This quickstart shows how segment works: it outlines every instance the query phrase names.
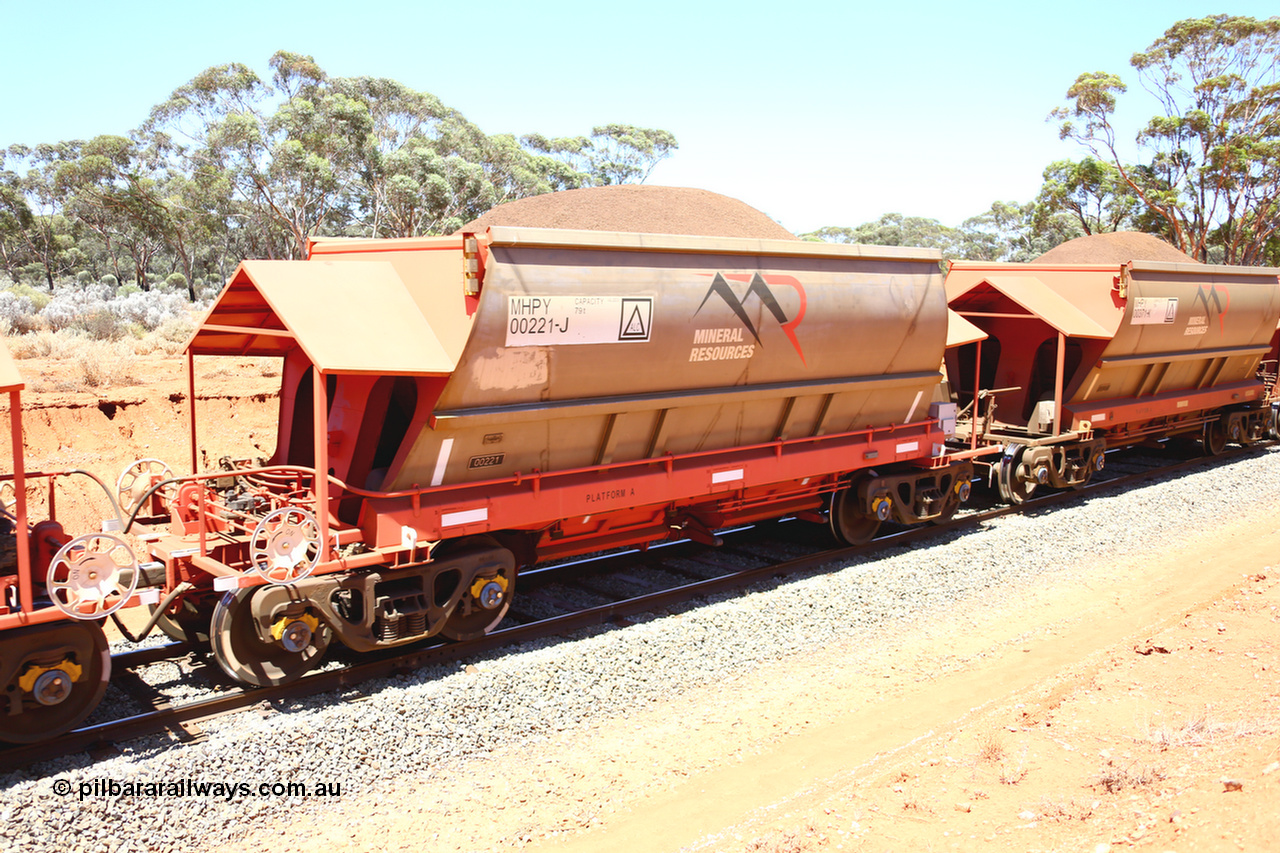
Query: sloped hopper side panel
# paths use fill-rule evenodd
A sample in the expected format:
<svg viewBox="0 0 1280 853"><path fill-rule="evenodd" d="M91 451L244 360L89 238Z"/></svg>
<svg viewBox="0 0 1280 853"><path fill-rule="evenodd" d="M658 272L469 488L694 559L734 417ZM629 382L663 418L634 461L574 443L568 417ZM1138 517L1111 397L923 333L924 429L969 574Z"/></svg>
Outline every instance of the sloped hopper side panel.
<svg viewBox="0 0 1280 853"><path fill-rule="evenodd" d="M1280 291L1274 270L1213 266L1148 264L1130 270L1122 324L1092 371L1077 388L1072 403L1129 398L1218 387L1252 379L1268 349L1280 315Z"/></svg>
<svg viewBox="0 0 1280 853"><path fill-rule="evenodd" d="M535 246L495 246L489 260L479 310L468 344L436 407L434 428L418 438L400 482L460 482L534 470L549 471L849 430L923 419L937 382L947 331L946 301L936 261L926 258L794 257Z"/></svg>

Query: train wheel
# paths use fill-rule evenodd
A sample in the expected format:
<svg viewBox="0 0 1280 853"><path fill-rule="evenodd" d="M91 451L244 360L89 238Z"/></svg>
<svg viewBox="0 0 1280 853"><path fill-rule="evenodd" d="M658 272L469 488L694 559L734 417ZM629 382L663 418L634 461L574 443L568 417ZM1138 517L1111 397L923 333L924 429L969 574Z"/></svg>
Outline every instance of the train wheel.
<svg viewBox="0 0 1280 853"><path fill-rule="evenodd" d="M1205 424L1201 439L1201 446L1205 455L1212 456L1220 455L1224 451L1227 441L1227 434L1225 425L1221 419Z"/></svg>
<svg viewBox="0 0 1280 853"><path fill-rule="evenodd" d="M501 571L494 578L478 577L464 594L463 598L438 632L440 636L451 641L466 641L482 637L497 627L509 610L514 590L514 572L509 576Z"/></svg>
<svg viewBox="0 0 1280 853"><path fill-rule="evenodd" d="M237 681L255 686L275 686L295 681L316 666L323 657L329 641L330 629L309 613L302 613L295 617L282 617L272 629L279 632L279 640L264 643L256 630L252 600L258 589L250 588L225 593L214 608L209 631L210 643L215 659L224 672Z"/></svg>
<svg viewBox="0 0 1280 853"><path fill-rule="evenodd" d="M0 741L12 743L32 743L55 737L78 726L95 710L105 693L111 673L111 659L105 634L98 623L66 621L39 625L6 632L0 642L0 672L6 673L0 685ZM20 712L13 713L16 702Z"/></svg>
<svg viewBox="0 0 1280 853"><path fill-rule="evenodd" d="M881 522L878 517L864 513L858 506L857 496L852 488L847 488L833 494L829 518L829 522L832 533L838 541L851 546L859 546L870 542L878 530Z"/></svg>
<svg viewBox="0 0 1280 853"><path fill-rule="evenodd" d="M1038 483L1020 478L1017 472L1024 450L1020 449L1012 456L1006 456L1002 459L998 473L998 480L1000 495L1006 502L1015 505L1020 505L1031 499L1037 491Z"/></svg>

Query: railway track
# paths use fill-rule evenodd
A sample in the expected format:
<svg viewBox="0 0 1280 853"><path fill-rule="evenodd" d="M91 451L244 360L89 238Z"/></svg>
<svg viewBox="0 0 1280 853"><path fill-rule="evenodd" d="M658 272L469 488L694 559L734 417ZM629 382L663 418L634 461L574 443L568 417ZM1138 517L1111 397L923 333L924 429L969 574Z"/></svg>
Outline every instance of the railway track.
<svg viewBox="0 0 1280 853"><path fill-rule="evenodd" d="M1254 452L1267 444L1237 449L1218 457L1171 460L1167 451L1113 451L1106 466L1085 489L1042 494L1015 506L990 504L985 491L975 491L971 505L945 524L889 530L865 546L831 548L824 530L813 524L776 522L721 533L725 543L717 548L685 541L537 567L520 575L509 626L472 641L410 647L357 656L279 687L245 688L226 679L198 645L177 643L138 649L113 655L113 683L145 710L83 727L50 741L0 749L0 772L24 768L65 756L87 752L93 760L119 753L117 745L138 738L168 733L179 742L201 738L200 721L257 707L266 713L285 700L332 691L350 690L372 680L392 677L424 667L463 661L489 651L609 623L624 624L629 617L652 613L712 594L736 590L761 581L787 577L857 554L865 556L921 542L948 532L976 527L982 522L1011 513L1045 510L1059 504L1086 499L1101 489L1124 487ZM185 659L199 661L214 675L205 697L177 703L141 678L138 672L151 665Z"/></svg>

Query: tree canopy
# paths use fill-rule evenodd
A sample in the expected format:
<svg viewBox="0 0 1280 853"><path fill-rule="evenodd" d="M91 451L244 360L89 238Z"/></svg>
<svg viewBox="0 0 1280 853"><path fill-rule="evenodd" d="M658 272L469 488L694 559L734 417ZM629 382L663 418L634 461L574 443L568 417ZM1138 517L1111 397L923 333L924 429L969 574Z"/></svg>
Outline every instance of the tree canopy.
<svg viewBox="0 0 1280 853"><path fill-rule="evenodd" d="M487 134L436 96L381 77L330 77L311 56L281 50L271 57L265 77L240 62L210 67L175 89L130 135L9 145L0 151L0 262L10 280L53 287L59 279L131 281L141 289L182 280L192 300L201 281L216 289L242 258L301 258L312 236L389 237L448 233L502 202L562 189L643 181L679 147L671 132L621 123L599 124L582 136L555 137L535 132ZM1131 146L1118 139L1116 116L1129 85L1108 70L1083 73L1066 92L1067 104L1051 112L1061 138L1080 142L1087 156L1048 164L1038 194L1030 201L998 201L953 228L932 219L889 213L859 226L830 226L805 235L808 239L938 247L946 257L1024 262L1073 237L1113 230L1140 230L1159 235L1193 257L1230 264L1280 264L1280 16L1263 20L1222 14L1177 22L1130 62L1142 87L1155 96L1160 112L1142 124Z"/></svg>
<svg viewBox="0 0 1280 853"><path fill-rule="evenodd" d="M1229 264L1256 264L1280 262L1277 230L1280 182L1280 17L1263 20L1223 14L1178 22L1130 61L1143 87L1155 96L1162 110L1143 125L1134 140L1142 160L1137 165L1124 162L1114 123L1119 98L1128 87L1116 74L1100 71L1081 74L1067 92L1068 106L1054 110L1062 138L1074 139L1114 167L1127 192L1116 197L1123 209L1130 194L1150 216L1147 224L1188 255L1207 261L1213 253Z"/></svg>
<svg viewBox="0 0 1280 853"><path fill-rule="evenodd" d="M331 78L311 56L281 50L270 58L268 78L237 62L208 68L177 88L129 136L10 146L0 152L0 262L13 282L38 274L51 291L56 278L87 270L94 279L107 273L147 290L153 278L180 271L193 299L198 277L220 283L241 258L303 258L312 235L386 237L448 233L499 203L561 189L646 180L656 164L677 150L676 138L667 131L617 123L594 127L590 137L552 140L538 134L487 134L436 97L382 77Z"/></svg>

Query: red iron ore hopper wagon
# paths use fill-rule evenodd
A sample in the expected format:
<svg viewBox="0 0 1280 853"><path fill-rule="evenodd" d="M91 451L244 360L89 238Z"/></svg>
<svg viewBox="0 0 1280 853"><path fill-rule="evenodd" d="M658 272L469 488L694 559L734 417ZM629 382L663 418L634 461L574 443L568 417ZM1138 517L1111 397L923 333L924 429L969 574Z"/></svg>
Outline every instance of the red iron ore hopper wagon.
<svg viewBox="0 0 1280 853"><path fill-rule="evenodd" d="M909 523L948 517L967 496L975 457L992 448L947 447L954 433L954 405L945 399L940 372L950 324L936 251L751 239L493 227L486 232L399 240L315 240L308 260L243 262L186 347L190 369L196 356L272 356L283 361L277 448L272 459L224 462L217 472L175 478L154 470L136 496L130 526L162 567L166 630L209 642L222 669L243 682L262 686L294 680L316 664L333 638L359 651L438 637L457 640L480 636L497 625L511 604L517 570L540 561L678 537L711 542L720 527L788 515L826 524L845 542L865 542L884 519ZM954 344L983 335L960 320L950 328ZM198 471L199 429L192 410L192 467Z"/></svg>
<svg viewBox="0 0 1280 853"><path fill-rule="evenodd" d="M1007 500L1021 503L1041 485L1080 488L1103 463L1105 449L1185 435L1200 441L1208 454L1219 454L1227 442L1246 444L1263 438L1273 421L1262 362L1273 354L1280 304L1279 269L1147 261L1086 265L953 263L945 281L950 308L986 332L989 338L950 350L946 364L961 411L960 435L1004 447L1004 454L988 464L990 476Z"/></svg>

